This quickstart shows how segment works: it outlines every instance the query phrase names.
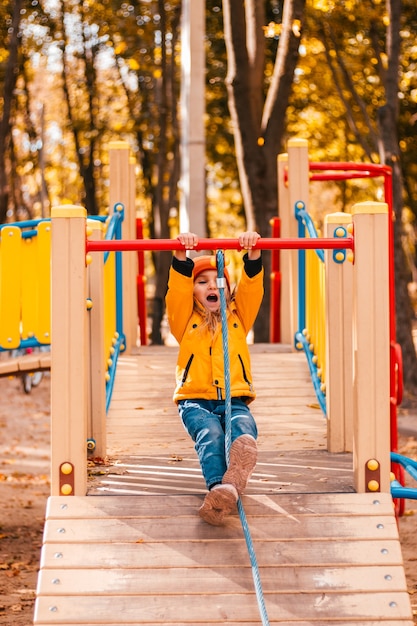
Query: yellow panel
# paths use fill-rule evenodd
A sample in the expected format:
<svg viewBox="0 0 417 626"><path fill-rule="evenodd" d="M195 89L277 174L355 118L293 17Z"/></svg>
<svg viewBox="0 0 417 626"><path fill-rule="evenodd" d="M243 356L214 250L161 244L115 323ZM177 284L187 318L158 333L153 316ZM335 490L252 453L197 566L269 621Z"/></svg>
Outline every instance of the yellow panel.
<svg viewBox="0 0 417 626"><path fill-rule="evenodd" d="M2 229L1 234L0 277L0 346L7 349L17 348L20 344L21 288L21 231L19 227L13 226L7 226Z"/></svg>
<svg viewBox="0 0 417 626"><path fill-rule="evenodd" d="M107 367L107 360L111 354L111 350L116 331L116 315L115 264L115 252L110 253L104 266L104 322L105 332L104 347L106 363L106 369Z"/></svg>
<svg viewBox="0 0 417 626"><path fill-rule="evenodd" d="M324 384L326 342L325 344L325 305L324 264L319 258L315 251L311 250L306 250L306 328L308 332L309 340L313 347L317 367L321 372L321 380Z"/></svg>
<svg viewBox="0 0 417 626"><path fill-rule="evenodd" d="M40 343L47 344L51 343L51 227L51 222L41 222L38 226L38 234L37 238L38 242L37 248L38 262L38 292L36 337Z"/></svg>
<svg viewBox="0 0 417 626"><path fill-rule="evenodd" d="M39 278L38 274L36 248L37 248L37 237L35 236L30 238L22 239L21 252L22 250L22 269L21 322L22 322L21 333L22 339L27 339L35 336L35 331L37 315L37 285Z"/></svg>

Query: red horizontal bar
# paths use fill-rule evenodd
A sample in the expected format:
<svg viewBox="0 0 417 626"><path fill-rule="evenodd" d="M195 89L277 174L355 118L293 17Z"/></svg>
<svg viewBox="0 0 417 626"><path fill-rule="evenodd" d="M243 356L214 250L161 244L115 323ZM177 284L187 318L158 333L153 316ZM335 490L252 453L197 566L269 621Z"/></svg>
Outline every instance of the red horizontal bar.
<svg viewBox="0 0 417 626"><path fill-rule="evenodd" d="M266 250L287 249L354 249L354 239L351 237L341 238L263 238L259 239L254 249ZM164 251L183 250L184 246L176 239L152 239L130 240L113 240L91 241L87 239L86 246L87 252L100 251L121 251L144 250L155 250ZM219 249L224 250L230 249L241 250L238 239L199 239L198 244L192 249L196 251L207 250L215 250Z"/></svg>
<svg viewBox="0 0 417 626"><path fill-rule="evenodd" d="M377 164L344 162L310 162L309 165L310 174L309 181L327 181L348 180L358 178L373 178L382 177L386 178L392 176L392 169L388 166ZM284 173L284 181L288 182L288 170L286 169ZM313 173L319 171L323 173Z"/></svg>
<svg viewBox="0 0 417 626"><path fill-rule="evenodd" d="M349 171L353 171L372 172L376 175L384 176L387 175L391 175L392 171L390 167L382 164L361 163L347 162L310 162L309 165L310 170L321 170L336 171L340 170Z"/></svg>
<svg viewBox="0 0 417 626"><path fill-rule="evenodd" d="M376 178L382 176L381 172L373 172L369 171L353 172L354 171L349 172L341 171L340 172L332 171L334 172L326 171L322 173L313 173L309 176L310 181L326 181L331 180L335 181L340 180L348 180L368 178Z"/></svg>

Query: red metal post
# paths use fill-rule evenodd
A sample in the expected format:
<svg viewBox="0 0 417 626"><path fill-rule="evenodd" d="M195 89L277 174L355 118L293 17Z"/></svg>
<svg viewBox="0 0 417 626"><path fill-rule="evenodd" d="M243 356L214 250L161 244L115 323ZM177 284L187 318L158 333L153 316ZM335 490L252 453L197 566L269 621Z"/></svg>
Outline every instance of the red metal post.
<svg viewBox="0 0 417 626"><path fill-rule="evenodd" d="M279 250L272 250L271 255L271 266L270 289L270 343L279 343L281 338L280 331L280 313L281 291L280 255ZM272 238L280 238L280 217L276 217L271 220L272 232Z"/></svg>
<svg viewBox="0 0 417 626"><path fill-rule="evenodd" d="M147 345L147 333L146 329L147 321L147 312L145 288L146 279L145 274L144 249L138 251L138 264L137 287L137 300L139 324L140 336L140 341L141 345ZM136 218L136 236L138 240L143 240L143 223L141 218Z"/></svg>

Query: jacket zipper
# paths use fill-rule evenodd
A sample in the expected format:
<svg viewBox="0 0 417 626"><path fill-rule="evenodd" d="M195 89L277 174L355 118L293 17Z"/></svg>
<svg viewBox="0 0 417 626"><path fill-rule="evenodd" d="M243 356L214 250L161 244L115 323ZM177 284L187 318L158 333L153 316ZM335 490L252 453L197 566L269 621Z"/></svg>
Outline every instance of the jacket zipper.
<svg viewBox="0 0 417 626"><path fill-rule="evenodd" d="M238 357L240 361L242 367L243 377L245 381L249 387L250 391L253 391L253 388L252 383L248 380L243 360L240 354L238 354Z"/></svg>
<svg viewBox="0 0 417 626"><path fill-rule="evenodd" d="M191 354L191 355L184 370L181 382L181 387L183 386L186 381L189 371L190 367L194 357L194 354Z"/></svg>

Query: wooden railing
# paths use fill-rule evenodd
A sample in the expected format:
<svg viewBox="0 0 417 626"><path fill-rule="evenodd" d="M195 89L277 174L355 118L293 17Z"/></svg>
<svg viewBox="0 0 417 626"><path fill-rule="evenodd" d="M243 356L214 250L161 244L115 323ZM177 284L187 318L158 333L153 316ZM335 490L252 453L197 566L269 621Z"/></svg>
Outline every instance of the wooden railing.
<svg viewBox="0 0 417 626"><path fill-rule="evenodd" d="M326 251L326 298L331 301L337 292L329 267L338 272L343 265L332 260L333 249L348 250L355 246L354 263L350 264L352 276L352 292L348 302L337 302L328 310L326 336L334 323L333 314L338 319L347 306L352 312L350 331L354 341L353 348L354 357L350 372L351 384L343 390L352 394L352 425L355 468L355 484L358 491L369 491L369 484L374 488L389 491L390 444L389 439L389 344L388 243L387 206L383 203L362 203L355 206L352 213L354 239L350 236L343 239L337 237L321 238L319 243L310 238L301 241L297 238L261 239L258 244L261 249L280 249L290 253L300 247L311 249L319 247ZM79 207L58 207L52 212L53 231L52 262L53 268L52 328L58 345L54 344L52 371L53 381L52 428L53 434L52 490L54 495L66 492L86 494L86 465L85 442L87 435L87 404L86 373L88 368L86 292L87 274L85 267L85 250L93 255L108 249L130 251L141 249L165 250L178 249L181 245L178 240L131 240L115 241L85 240L85 211ZM198 249L239 249L238 239L210 240L200 240ZM336 372L336 364L331 353L327 359L327 387L331 388ZM342 353L336 358L339 370L347 367ZM67 285L66 293L62 295L60 286L64 281Z"/></svg>
<svg viewBox="0 0 417 626"><path fill-rule="evenodd" d="M389 467L390 431L396 417L393 407L392 370L398 366L392 357L393 311L391 212L388 203L368 202L354 205L350 214L336 213L325 217L325 237L337 237L341 233L354 233L355 253L342 259L333 258L333 252L325 252L325 331L324 335L325 351L324 377L326 394L325 406L328 422L328 450L334 452L353 451L355 458L355 477L358 490L367 489L369 471L365 457L369 453L368 459L378 459L377 470L381 478L378 485L387 490L389 481ZM297 230L296 207L301 201L308 212L312 164L309 162L307 141L300 139L289 140L287 153L278 157L279 199L282 236L292 236ZM300 290L296 287L299 273L299 257L293 253L281 257L282 278L281 323L281 340L294 346L294 337L310 331L300 326L299 313ZM355 177L368 175L384 177L384 188L389 201L388 168L358 164ZM339 180L353 175L343 171L354 164L333 164ZM366 370L372 374L368 378L371 387L366 389ZM378 452L383 452L383 461L379 460ZM363 437L367 438L371 445L364 444ZM317 344L314 350L321 350Z"/></svg>

